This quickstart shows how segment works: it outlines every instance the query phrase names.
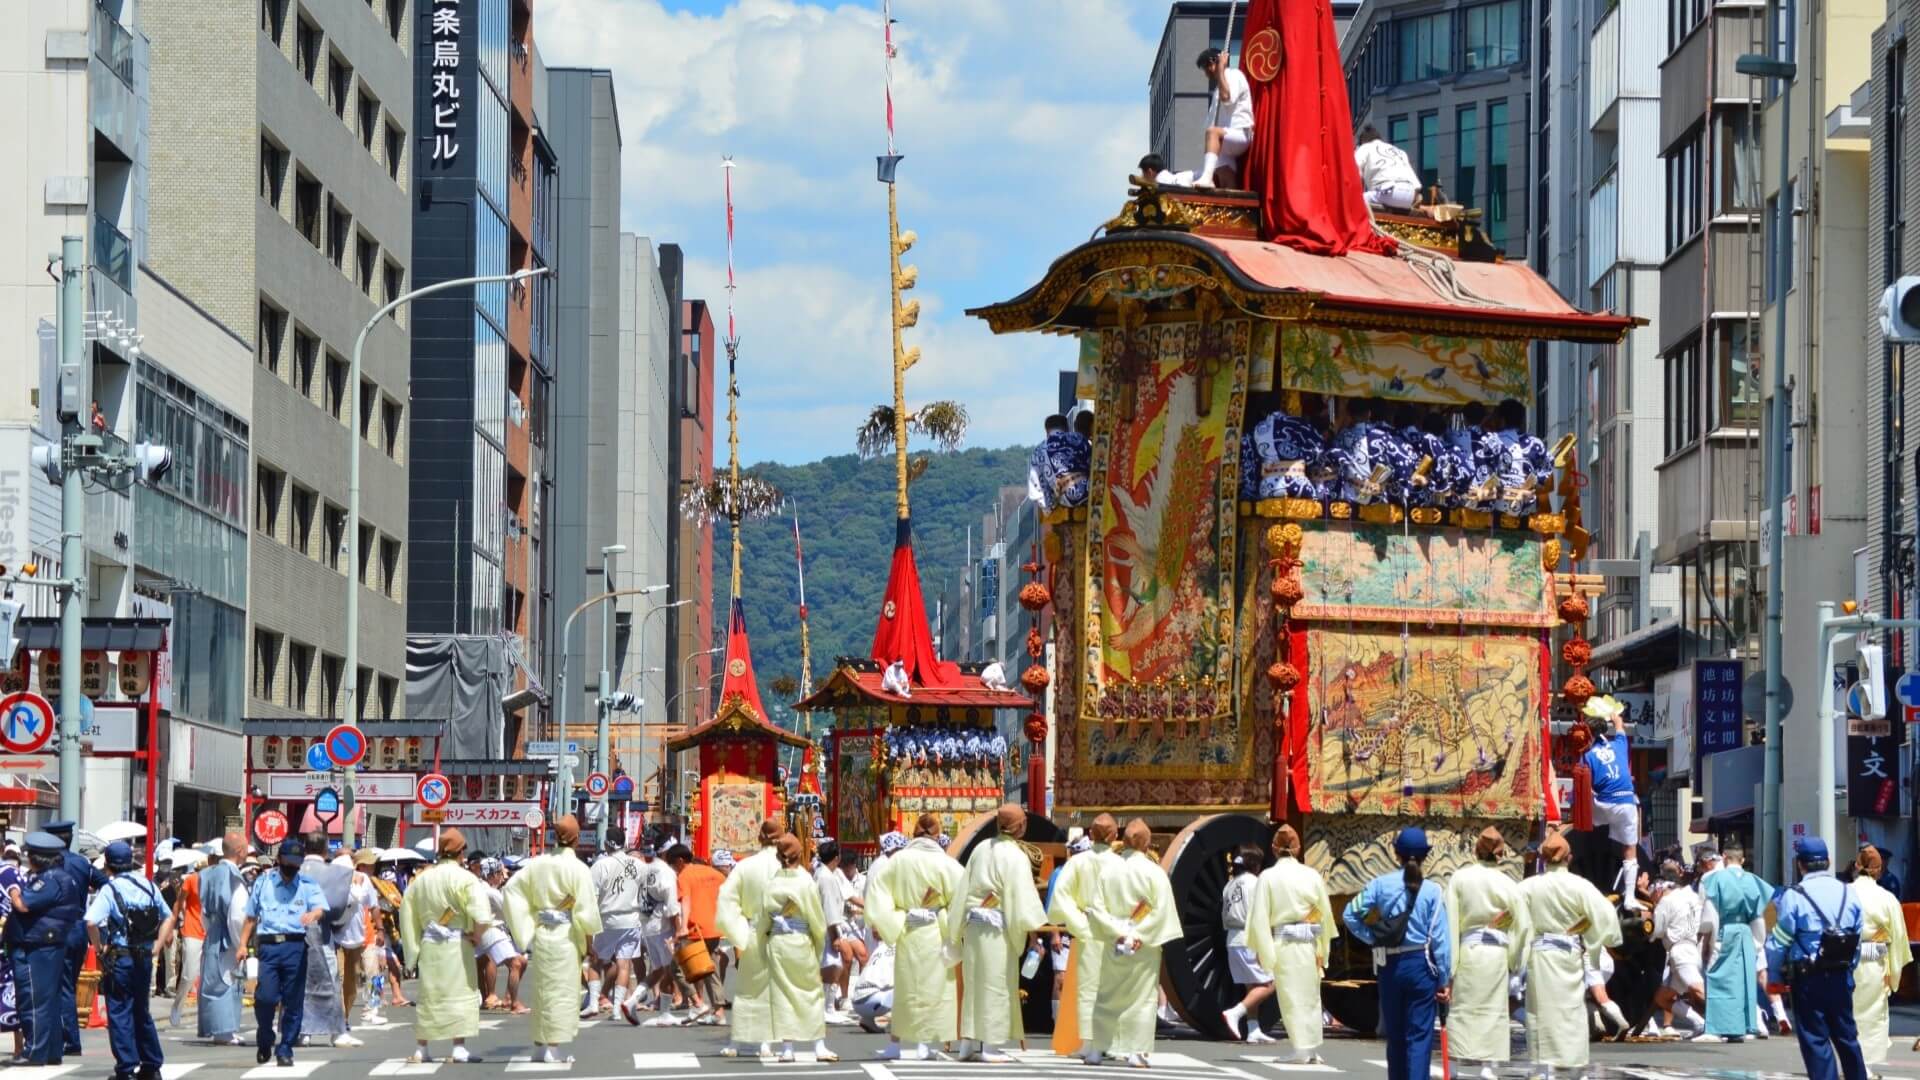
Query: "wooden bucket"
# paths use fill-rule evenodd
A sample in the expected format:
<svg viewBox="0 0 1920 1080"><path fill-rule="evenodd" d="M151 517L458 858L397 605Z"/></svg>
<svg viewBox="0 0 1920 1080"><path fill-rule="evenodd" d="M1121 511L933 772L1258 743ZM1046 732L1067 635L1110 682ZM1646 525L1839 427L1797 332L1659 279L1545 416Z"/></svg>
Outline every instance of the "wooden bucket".
<svg viewBox="0 0 1920 1080"><path fill-rule="evenodd" d="M674 953L674 959L685 979L690 983L697 982L714 974L715 965L703 940L695 938L684 942L677 947Z"/></svg>

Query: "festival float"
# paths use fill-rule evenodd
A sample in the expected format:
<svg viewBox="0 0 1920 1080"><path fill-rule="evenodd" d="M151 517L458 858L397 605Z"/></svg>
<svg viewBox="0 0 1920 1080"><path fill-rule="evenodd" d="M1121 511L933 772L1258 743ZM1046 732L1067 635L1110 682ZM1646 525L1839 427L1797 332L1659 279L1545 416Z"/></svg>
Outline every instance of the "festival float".
<svg viewBox="0 0 1920 1080"><path fill-rule="evenodd" d="M1315 476L1275 433L1312 429L1332 447L1346 426L1399 410L1443 416L1534 401L1533 342L1616 343L1634 320L1575 309L1524 264L1505 261L1461 210L1370 215L1354 164L1352 122L1325 0L1255 1L1249 15L1242 69L1252 82L1256 121L1243 192L1136 184L1120 213L1017 297L970 311L998 333L1046 333L1078 340L1080 397L1095 402L1085 501L1046 512L1043 598L1055 628L1053 781L1057 819L1082 821L1099 812L1142 816L1161 834L1186 933L1185 950L1169 946L1163 979L1170 1001L1193 1028L1219 1038L1231 995L1219 906L1231 851L1244 842L1265 846L1276 822L1294 823L1306 840L1306 859L1344 896L1395 865L1390 837L1415 823L1432 837L1431 877L1471 860L1474 835L1492 823L1519 852L1559 810L1554 761L1577 761L1579 728L1556 739L1548 715L1555 698L1575 707L1591 694L1582 629L1596 578L1577 572L1588 545L1568 443L1547 451L1521 484L1472 482L1441 498L1431 456L1401 474L1377 463L1357 487ZM1327 1007L1349 1027L1371 1031L1376 1007L1368 955L1341 936L1325 989ZM1574 674L1557 693L1552 685L1556 639Z"/></svg>

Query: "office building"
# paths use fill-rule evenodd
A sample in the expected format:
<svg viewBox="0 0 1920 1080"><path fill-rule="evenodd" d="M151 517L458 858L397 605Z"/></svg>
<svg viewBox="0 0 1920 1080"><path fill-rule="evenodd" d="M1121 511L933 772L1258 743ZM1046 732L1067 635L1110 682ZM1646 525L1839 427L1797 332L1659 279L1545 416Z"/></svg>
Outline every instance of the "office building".
<svg viewBox="0 0 1920 1080"><path fill-rule="evenodd" d="M1176 0L1171 5L1149 78L1149 148L1176 170L1198 170L1204 151L1204 134L1211 108L1208 80L1195 64L1199 54L1208 47L1225 49L1231 21L1232 54L1238 64L1247 12L1247 0ZM1359 0L1333 0L1336 41L1342 38L1360 5Z"/></svg>
<svg viewBox="0 0 1920 1080"><path fill-rule="evenodd" d="M417 10L403 1L317 5L269 0L250 8L185 0L146 0L141 18L152 43L152 158L147 261L180 295L253 343L246 716L265 721L317 721L353 713L368 720L399 717L404 710L404 600L408 541L409 333L416 313L402 309L372 328L363 352L359 414L351 415L350 359L357 335L381 305L407 291L411 272L411 172L414 156L433 147L414 144L413 61ZM360 588L359 671L345 671L347 588ZM348 454L360 455L361 520L347 521ZM357 540L358 566L346 558L349 528Z"/></svg>
<svg viewBox="0 0 1920 1080"><path fill-rule="evenodd" d="M543 510L551 569L552 621L548 662L556 692L563 673L570 700L553 704L569 725L592 722L601 654L601 622L596 612L579 618L570 636L564 635L567 616L584 600L601 592L601 549L617 543L616 457L618 452L620 131L612 74L605 70L549 67L539 111L554 156L556 192L553 351L555 376L550 404L553 497ZM576 739L585 727L567 730Z"/></svg>
<svg viewBox="0 0 1920 1080"><path fill-rule="evenodd" d="M717 656L708 652L721 644L715 640L713 597L713 526L711 520L692 518L680 512L678 500L688 490L711 482L714 462L715 390L718 341L711 309L703 299L684 300L678 386L679 428L674 523L679 539L675 548L674 597L692 599L692 603L671 613L679 661L666 673L670 723L688 724L700 709L711 708L701 688L710 686Z"/></svg>

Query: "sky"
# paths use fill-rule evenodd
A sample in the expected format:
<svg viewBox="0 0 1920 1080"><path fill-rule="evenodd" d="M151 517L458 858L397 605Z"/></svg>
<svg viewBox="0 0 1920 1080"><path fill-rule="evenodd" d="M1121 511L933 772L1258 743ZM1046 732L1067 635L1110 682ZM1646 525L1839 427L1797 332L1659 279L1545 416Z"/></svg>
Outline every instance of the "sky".
<svg viewBox="0 0 1920 1080"><path fill-rule="evenodd" d="M687 259L687 297L707 299L724 327L726 257L721 158L733 157L742 460L799 463L853 451L854 430L874 404L891 403L886 190L875 178L875 156L886 152L881 0L828 4L766 0L538 0L534 38L547 65L612 69L623 140L622 230L681 245ZM906 335L923 357L907 378L908 408L943 398L965 404L972 419L967 445L999 447L1036 441L1057 397L1057 372L1075 363L1071 342L1037 335L996 336L963 309L1010 298L1037 282L1052 260L1086 238L1121 208L1128 174L1147 144L1147 77L1169 5L1163 0L895 0L894 95L901 223L920 237L907 260L919 268L920 324Z"/></svg>

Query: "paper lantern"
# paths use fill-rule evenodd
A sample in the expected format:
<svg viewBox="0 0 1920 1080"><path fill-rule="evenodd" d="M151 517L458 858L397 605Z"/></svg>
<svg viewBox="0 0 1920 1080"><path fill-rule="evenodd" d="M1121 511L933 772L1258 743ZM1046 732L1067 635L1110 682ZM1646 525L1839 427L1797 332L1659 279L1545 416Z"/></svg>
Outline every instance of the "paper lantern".
<svg viewBox="0 0 1920 1080"><path fill-rule="evenodd" d="M1267 670L1267 678L1277 690L1283 693L1290 692L1299 682L1301 677L1297 668L1289 662L1282 661L1271 664Z"/></svg>
<svg viewBox="0 0 1920 1080"><path fill-rule="evenodd" d="M1030 693L1039 693L1045 690L1050 681L1050 677L1045 667L1037 663L1028 667L1021 675L1022 686Z"/></svg>

